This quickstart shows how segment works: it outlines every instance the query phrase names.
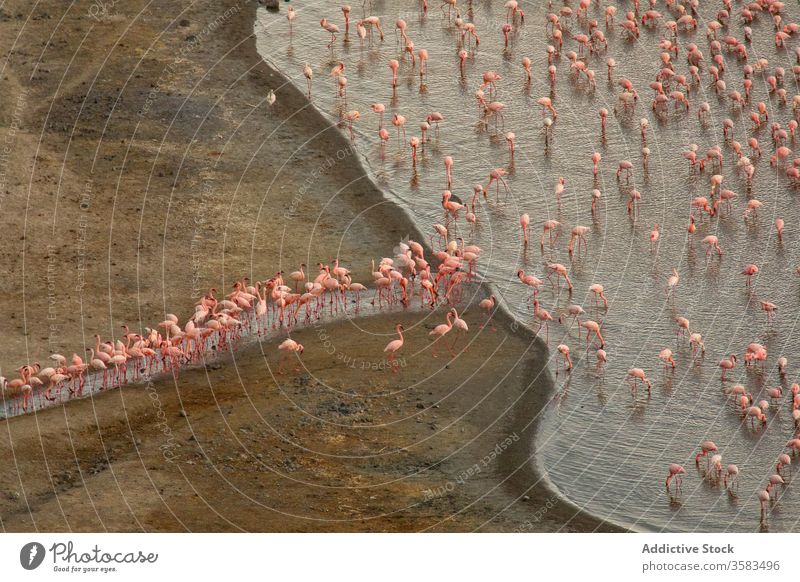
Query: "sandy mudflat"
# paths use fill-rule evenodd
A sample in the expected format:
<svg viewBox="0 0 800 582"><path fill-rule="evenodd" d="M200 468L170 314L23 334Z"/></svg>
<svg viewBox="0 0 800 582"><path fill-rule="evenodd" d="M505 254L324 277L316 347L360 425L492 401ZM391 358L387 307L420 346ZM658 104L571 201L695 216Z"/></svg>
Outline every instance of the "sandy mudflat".
<svg viewBox="0 0 800 582"><path fill-rule="evenodd" d="M168 311L187 317L197 296L210 286L225 290L241 275L264 279L276 271L338 258L362 281L369 280L369 260L390 254L395 243L414 230L368 181L346 141L258 58L252 33L256 4L230 0L184 3L168 0L156 4L107 2L107 13L98 20L97 2L38 5L32 12L28 2L6 2L0 10L4 106L0 112L2 232L0 318L4 323L0 362L5 371L55 352L82 353L94 334L115 335L124 322L136 330L160 321ZM275 343L258 344L167 381L129 387L3 423L0 439L0 516L4 530L219 531L416 531L421 530L586 531L611 529L556 497L530 466L533 421L550 397L543 345L498 320L498 331L479 330L485 316L471 308L464 317L474 331L469 349L456 359L431 357L426 332L443 318L394 313L307 328L296 335L306 346L302 371L274 377ZM404 366L397 376L380 369L382 350L398 320L408 329ZM279 98L271 110L263 101L269 87Z"/></svg>

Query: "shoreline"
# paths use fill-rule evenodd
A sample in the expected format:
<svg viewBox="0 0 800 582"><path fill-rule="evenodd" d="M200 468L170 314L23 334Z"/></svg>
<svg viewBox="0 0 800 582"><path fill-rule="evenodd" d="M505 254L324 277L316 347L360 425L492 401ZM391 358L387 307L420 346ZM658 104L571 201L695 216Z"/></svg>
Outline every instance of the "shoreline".
<svg viewBox="0 0 800 582"><path fill-rule="evenodd" d="M531 434L526 453L517 452L513 457L515 462L508 462L510 455L502 457L508 470L513 468L513 474L508 480L516 486L517 500L540 487L539 494L546 494L548 499L552 496L559 498L557 512L566 524L575 523L581 531L626 532L627 528L593 514L577 506L552 483L534 451L540 416L545 410L553 395L554 385L546 365L548 349L529 327L515 320L503 301L498 301L495 317L495 322L509 329L516 329L518 335L536 345L537 354L529 364L535 371L534 377L544 379L535 384L540 390L525 389L525 393L530 393L530 404L536 411L534 422L526 422L520 418L520 425L512 424L511 429L515 434L519 432ZM307 102L321 125L333 125L338 133L340 147L353 147L342 130L332 123L313 101L309 101L299 88L276 67L263 58L254 46L256 53L270 72L283 80L282 92L291 92L291 103ZM405 209L388 199L366 170L364 155L356 148L358 155L358 168L382 197L382 202L390 205L402 215L402 227L413 233L429 255L431 250L427 241ZM490 287L485 283L478 283L485 296L490 295ZM524 485L528 480L523 477L526 473L537 481L534 485ZM254 30L257 25L258 6L254 5ZM514 477L518 471L522 475Z"/></svg>

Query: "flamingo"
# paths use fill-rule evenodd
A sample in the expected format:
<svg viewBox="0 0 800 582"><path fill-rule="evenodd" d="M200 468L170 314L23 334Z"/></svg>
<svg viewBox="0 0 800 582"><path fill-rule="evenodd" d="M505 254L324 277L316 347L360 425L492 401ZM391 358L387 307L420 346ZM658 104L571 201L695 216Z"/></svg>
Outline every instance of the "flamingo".
<svg viewBox="0 0 800 582"><path fill-rule="evenodd" d="M670 491L670 483L674 478L675 486L675 494L677 495L682 485L682 479L681 475L685 474L685 468L679 464L673 463L668 466L668 475L665 482L665 486L668 492Z"/></svg>
<svg viewBox="0 0 800 582"><path fill-rule="evenodd" d="M446 323L437 325L429 334L434 340L432 346L432 353L433 357L438 357L436 350L436 344L438 340L442 338L448 333L449 333L453 326L451 319L453 315L453 310L449 310L446 315ZM451 351L453 349L444 342L453 357L455 354Z"/></svg>
<svg viewBox="0 0 800 582"><path fill-rule="evenodd" d="M497 303L495 295L490 295L490 297L482 300L479 304L479 308L487 312L487 323L492 320L492 331L496 331L492 318L495 308ZM485 324L481 325L481 329L485 328L486 322Z"/></svg>
<svg viewBox="0 0 800 582"><path fill-rule="evenodd" d="M404 339L403 335L404 327L398 322L395 327L396 332L400 338L391 341L384 347L384 353L388 353L388 364L393 373L397 373L397 366L395 365L396 359L396 353L404 346Z"/></svg>
<svg viewBox="0 0 800 582"><path fill-rule="evenodd" d="M287 338L279 344L278 348L281 352L278 374L283 374L283 366L286 360L289 358L289 354L293 352L298 354L298 356L302 355L304 351L304 346L291 338ZM296 366L295 370L298 371L300 368Z"/></svg>
<svg viewBox="0 0 800 582"><path fill-rule="evenodd" d="M736 354L731 354L730 358L726 359L722 359L719 363L719 367L722 369L721 380L724 381L726 380L726 373L734 368L736 363Z"/></svg>

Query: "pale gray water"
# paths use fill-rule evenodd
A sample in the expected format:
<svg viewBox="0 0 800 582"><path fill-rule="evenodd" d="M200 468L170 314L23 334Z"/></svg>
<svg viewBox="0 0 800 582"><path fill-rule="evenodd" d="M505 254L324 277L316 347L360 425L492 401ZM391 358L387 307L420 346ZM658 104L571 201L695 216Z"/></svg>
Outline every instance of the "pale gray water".
<svg viewBox="0 0 800 582"><path fill-rule="evenodd" d="M660 30L643 29L638 42L625 42L616 30L608 32L609 54L592 56L587 63L597 74L596 92L571 77L566 52L578 48L566 33L554 96L546 79L545 2L520 2L526 13L525 24L516 27L511 50L503 54L504 1L458 2L464 20L475 22L482 43L459 75L456 35L432 0L427 18L422 18L416 1L375 1L370 14L380 16L387 39L361 45L355 32L355 20L363 15L359 1L352 4L350 43L343 43L344 24L339 1L292 2L298 14L290 36L283 2L281 15L260 10L255 30L262 55L305 91L304 62L314 69L313 104L335 121L343 111L360 110L362 119L355 123L356 143L377 182L390 198L412 213L423 233L442 220L441 194L446 185L442 157L454 157L454 195L469 203L474 182L486 184L491 168L507 167L510 193L479 207L477 233L472 237L461 213L458 232L484 249L479 270L522 322L532 325L533 313L524 303L525 291L513 275L520 266L544 279L547 260L566 264L575 287L571 300L564 289L559 294L545 283L540 300L555 315L570 303L582 304L592 319L602 321L609 361L604 382L594 374L594 350L581 361L582 344L576 333L556 324L550 326L550 346L567 342L577 363L570 376L558 375L558 394L545 416L537 442L540 459L556 485L577 504L598 515L639 529L705 531L753 531L759 529L759 507L754 493L764 485L793 430L789 397L770 410L768 428L752 432L722 391L717 362L734 351L741 362L729 377L745 385L759 401L765 389L779 384L774 361L783 354L790 363L785 389L796 379L800 364L796 311L800 305L800 281L793 272L800 259L797 245L800 217L789 182L767 162L773 150L767 126L753 133L747 108L743 114L708 89L709 78L704 65L701 85L693 87L691 113L671 110L667 122L652 115L650 83L658 70ZM724 187L738 192L731 214L700 224L693 238L686 235L691 198L708 195L710 171L695 173L681 154L691 142L700 145L700 154L719 142L725 156ZM735 154L722 140L722 118L735 120L734 136L747 150L747 138L755 134L763 147L751 194L765 204L748 227L741 218L748 199L746 183L733 172ZM738 500L704 483L692 463L699 442L714 439L726 463L737 463L741 476ZM798 89L791 72L796 39L790 39L789 52L775 51L772 19L763 15L753 24L754 42L748 47L751 63L762 57L785 69L789 102ZM429 51L429 76L422 91L417 69L402 61L396 95L392 96L388 59L400 58L393 25L402 15L415 46ZM394 111L407 117L407 138L420 135L419 124L432 110L444 114L440 137L427 144L413 173L409 147L401 148L389 119ZM599 108L612 110L620 87L606 83L606 56L616 58L615 79L629 78L641 95L634 114L609 117L605 142L601 142ZM474 93L488 69L502 75L496 99L506 104L504 129L481 125ZM797 531L800 518L800 493L790 485L769 515L770 531ZM687 74L686 44L695 42L711 62L704 26L723 4L707 2L696 33L680 33L676 72ZM633 161L635 187L642 192L640 215L634 224L626 212L628 189L614 175L619 159ZM705 360L693 366L687 342L675 340L675 316L687 317L706 343ZM769 98L764 75L755 75L751 102L768 101L770 118L785 127L793 111ZM663 485L671 461L687 466L681 505L671 505ZM740 359L746 345L754 340L768 346L769 358L764 372L745 372ZM643 368L654 383L652 398L632 398L624 374L632 366ZM559 114L550 145L545 151L538 97L552 97ZM589 251L571 261L566 248L572 226L590 225ZM542 221L553 218L563 222L557 249L540 252L538 242ZM374 101L386 104L385 124L391 135L382 160L377 131L378 118L369 108ZM340 60L346 63L347 103L337 98L330 68ZM650 173L642 171L639 118L649 118ZM728 90L742 90L742 63L726 55ZM725 256L707 262L701 241L708 234L718 235ZM656 355L665 347L672 348L679 365L669 382ZM608 313L594 309L588 286L603 283L610 305ZM665 301L664 285L672 267L679 269L681 280L674 304ZM752 294L746 290L740 270L752 261L762 269ZM343 30L332 51L325 47L330 37L318 24L325 16ZM770 300L780 306L776 323L770 329L756 299ZM518 216L530 213L533 241L524 254ZM515 131L518 146L514 166L510 166L504 131ZM711 103L712 116L704 127L695 113L702 100ZM658 253L651 252L649 234L654 222L662 226ZM777 215L787 222L783 244L777 243L772 224ZM533 62L534 81L527 87L520 60L527 55ZM553 191L558 175L567 178L566 190L559 209ZM593 181L591 156L596 150L604 156L597 185ZM604 195L597 215L590 214L591 190L597 186ZM787 1L784 22L800 18L799 6ZM738 16L733 16L729 34L744 39ZM617 23L633 2L618 2ZM605 32L602 13L593 6L591 15Z"/></svg>

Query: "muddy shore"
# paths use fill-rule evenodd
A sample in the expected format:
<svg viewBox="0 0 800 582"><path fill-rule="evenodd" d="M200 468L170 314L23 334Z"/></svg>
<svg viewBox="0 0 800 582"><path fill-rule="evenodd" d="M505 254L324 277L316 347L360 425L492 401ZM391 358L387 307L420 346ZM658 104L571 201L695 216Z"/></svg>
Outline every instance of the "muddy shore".
<svg viewBox="0 0 800 582"><path fill-rule="evenodd" d="M0 358L4 371L54 352L81 352L95 333L116 334L122 322L135 329L154 324L170 311L186 317L198 295L211 285L226 290L238 276L260 277L337 257L363 282L369 279L370 259L388 255L397 241L415 233L413 227L372 185L343 137L257 56L253 33L255 3L234 1L150 4L133 0L92 18L92 3L31 8L21 1L5 4L0 17L7 102L20 105L0 112L0 143L12 144L3 164L2 226L7 234L0 261L9 268L0 302L5 338ZM499 316L493 332L477 309L468 308L464 316L473 331L467 351L433 359L426 332L444 317L396 313L308 327L295 333L306 348L300 371L277 376L275 343L258 344L167 381L127 387L47 411L6 421L0 442L4 471L0 481L0 515L4 531L615 531L557 496L531 464L535 419L552 399L544 346ZM399 374L383 370L382 350L398 320L409 330ZM263 100L271 87L279 98L271 109Z"/></svg>

